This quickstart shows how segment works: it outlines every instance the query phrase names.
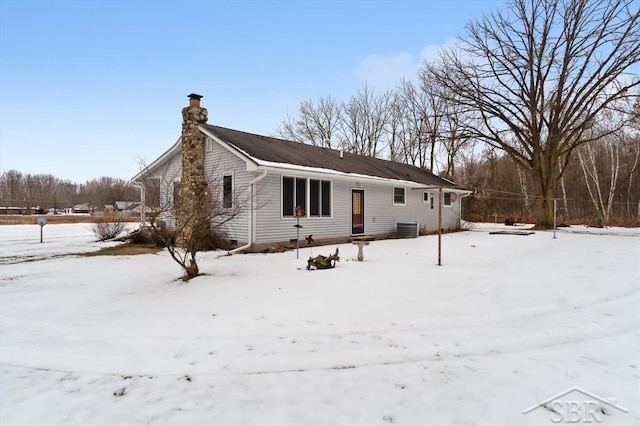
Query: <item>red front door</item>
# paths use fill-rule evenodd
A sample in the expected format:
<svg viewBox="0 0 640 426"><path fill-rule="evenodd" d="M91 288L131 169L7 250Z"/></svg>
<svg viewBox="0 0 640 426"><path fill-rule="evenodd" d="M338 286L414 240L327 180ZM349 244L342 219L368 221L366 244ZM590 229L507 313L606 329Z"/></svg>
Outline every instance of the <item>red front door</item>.
<svg viewBox="0 0 640 426"><path fill-rule="evenodd" d="M364 190L352 189L352 234L364 234Z"/></svg>

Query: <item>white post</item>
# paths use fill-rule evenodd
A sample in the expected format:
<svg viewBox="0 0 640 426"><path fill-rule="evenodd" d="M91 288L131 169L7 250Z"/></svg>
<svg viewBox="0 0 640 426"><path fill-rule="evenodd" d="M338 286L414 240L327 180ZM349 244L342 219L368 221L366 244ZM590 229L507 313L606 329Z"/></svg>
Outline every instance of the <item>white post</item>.
<svg viewBox="0 0 640 426"><path fill-rule="evenodd" d="M298 260L299 256L299 231L300 227L299 222L299 217L297 217L296 232L297 230L296 237L296 257Z"/></svg>
<svg viewBox="0 0 640 426"><path fill-rule="evenodd" d="M438 266L441 266L441 245L442 225L442 208L443 204L442 195L443 197L442 187L439 187L438 214Z"/></svg>

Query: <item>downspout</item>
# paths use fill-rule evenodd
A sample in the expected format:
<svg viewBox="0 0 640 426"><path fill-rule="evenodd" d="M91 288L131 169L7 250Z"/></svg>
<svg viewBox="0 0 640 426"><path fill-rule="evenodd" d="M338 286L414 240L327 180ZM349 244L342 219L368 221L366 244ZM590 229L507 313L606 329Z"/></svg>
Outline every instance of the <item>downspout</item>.
<svg viewBox="0 0 640 426"><path fill-rule="evenodd" d="M141 202L141 226L144 226L146 222L146 215L145 194L145 186L137 182L133 181L132 186L140 190Z"/></svg>
<svg viewBox="0 0 640 426"><path fill-rule="evenodd" d="M460 196L459 211L459 226L462 226L462 220L463 222L462 213L462 198L468 197L468 196L472 194L472 191L466 191L466 193L464 193Z"/></svg>
<svg viewBox="0 0 640 426"><path fill-rule="evenodd" d="M227 255L231 255L243 250L247 249L253 245L253 231L254 211L255 189L255 184L259 181L263 179L267 174L267 170L263 170L263 173L249 182L248 184L251 198L250 203L250 211L248 227L248 239L247 244L229 251L228 251Z"/></svg>

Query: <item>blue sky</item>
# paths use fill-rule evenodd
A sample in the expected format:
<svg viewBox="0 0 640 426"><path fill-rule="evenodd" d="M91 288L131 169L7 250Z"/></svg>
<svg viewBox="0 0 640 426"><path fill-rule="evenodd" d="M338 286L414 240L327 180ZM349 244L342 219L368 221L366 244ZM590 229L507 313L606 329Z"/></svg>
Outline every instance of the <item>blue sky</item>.
<svg viewBox="0 0 640 426"><path fill-rule="evenodd" d="M330 95L342 102L366 82L379 90L394 86L401 77L413 77L424 56L464 31L464 23L506 3L500 0L346 1L55 1L0 0L0 171L16 169L26 173L48 173L80 183L103 175L128 179L139 171L139 158L150 163L172 145L180 135L181 108L187 105L187 94L194 92L203 95L202 105L209 110L209 123L270 136L288 111L295 112L301 101Z"/></svg>

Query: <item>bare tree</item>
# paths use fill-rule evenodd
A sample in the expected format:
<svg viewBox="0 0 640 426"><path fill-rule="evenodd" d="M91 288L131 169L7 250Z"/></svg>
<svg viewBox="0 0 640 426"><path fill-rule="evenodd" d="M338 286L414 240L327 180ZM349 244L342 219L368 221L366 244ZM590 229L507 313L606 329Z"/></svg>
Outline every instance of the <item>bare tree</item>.
<svg viewBox="0 0 640 426"><path fill-rule="evenodd" d="M625 211L627 218L635 217L640 221L640 192L638 189L638 185L634 185L634 176L640 167L640 98L635 103L631 113L632 117L629 127L627 130L622 147L624 154L625 161L624 165L627 173L627 179L626 202ZM631 207L633 202L637 203L637 209L634 213Z"/></svg>
<svg viewBox="0 0 640 426"><path fill-rule="evenodd" d="M405 106L402 98L397 91L392 92L389 104L389 110L387 150L388 150L390 160L398 162L406 162L406 156L403 149L404 141L404 112Z"/></svg>
<svg viewBox="0 0 640 426"><path fill-rule="evenodd" d="M200 275L197 259L198 252L230 247L226 232L226 228L229 223L250 209L252 195L242 188L233 188L232 181L219 174L218 167L213 167L206 177L206 192L194 203L192 199L188 204L189 208L185 209L184 193L180 185L180 174L173 172L168 167L160 172L152 172L143 165L147 172L146 185L155 188L159 196L152 203L157 204L147 229L150 239L158 242L166 248L172 258L183 270L183 282Z"/></svg>
<svg viewBox="0 0 640 426"><path fill-rule="evenodd" d="M382 140L386 135L390 112L391 92L377 92L365 83L348 101L342 105L342 119L339 125L340 142L342 147L356 154L375 157L379 157L387 144Z"/></svg>
<svg viewBox="0 0 640 426"><path fill-rule="evenodd" d="M429 151L427 142L428 136L428 128L433 126L433 124L425 123L427 120L428 101L426 92L418 88L409 80L404 79L400 83L398 89L398 96L403 105L401 110L403 115L403 119L400 124L400 129L399 136L405 162L426 170L433 164L435 152L433 147Z"/></svg>
<svg viewBox="0 0 640 426"><path fill-rule="evenodd" d="M441 175L448 179L455 179L456 171L456 163L463 157L463 153L474 150L475 144L475 140L467 129L477 127L480 123L476 112L465 107L453 99L449 98L442 93L440 96L445 100L443 107L444 114L441 123L441 127L439 137L439 144L444 152L445 159L445 166Z"/></svg>
<svg viewBox="0 0 640 426"><path fill-rule="evenodd" d="M300 104L297 115L293 116L288 114L286 119L276 128L276 134L281 137L289 140L319 146L330 148L338 148L338 142L334 140L334 137L341 118L341 107L333 97L329 96L327 97L320 97L316 104L311 100L304 101Z"/></svg>
<svg viewBox="0 0 640 426"><path fill-rule="evenodd" d="M482 126L468 129L474 137L504 151L527 170L532 178L534 195L537 199L537 228L547 228L553 225L552 208L555 188L576 148L593 140L590 128L599 118L603 110L615 101L632 95L633 88L640 84L639 76L627 74L640 58L640 30L638 4L630 0L512 0L504 11L496 11L467 25L467 34L459 45L440 52L443 68L435 69L434 76L463 105L475 109L481 114Z"/></svg>
<svg viewBox="0 0 640 426"><path fill-rule="evenodd" d="M435 172L435 168L437 145L442 141L443 129L447 113L448 103L447 101L451 102L451 98L447 99L444 95L442 87L432 75L433 68L429 67L424 67L420 73L420 84L424 108L423 110L424 114L421 120L421 132L427 139L430 154L428 171Z"/></svg>
<svg viewBox="0 0 640 426"><path fill-rule="evenodd" d="M618 148L615 143L606 143L599 147L594 146L595 144L585 145L577 150L580 164L584 174L585 182L591 200L595 206L597 225L604 226L608 224L615 191L617 183L619 167L619 159ZM601 175L599 171L597 154L604 154L609 157L610 180L606 189L600 179ZM597 148L605 148L603 150Z"/></svg>

